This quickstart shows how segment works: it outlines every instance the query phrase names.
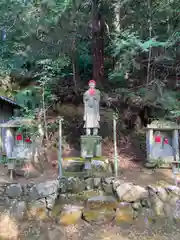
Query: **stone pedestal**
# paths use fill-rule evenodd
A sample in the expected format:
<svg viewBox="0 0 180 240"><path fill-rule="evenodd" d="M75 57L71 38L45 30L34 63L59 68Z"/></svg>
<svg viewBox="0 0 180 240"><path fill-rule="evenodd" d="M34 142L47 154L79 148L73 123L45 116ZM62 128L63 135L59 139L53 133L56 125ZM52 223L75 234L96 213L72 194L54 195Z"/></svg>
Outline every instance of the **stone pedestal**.
<svg viewBox="0 0 180 240"><path fill-rule="evenodd" d="M101 157L101 145L102 137L100 136L87 135L83 135L82 137L81 135L81 157L85 158L86 157Z"/></svg>
<svg viewBox="0 0 180 240"><path fill-rule="evenodd" d="M150 129L146 132L146 146L147 158L148 162L152 160L152 154L153 140L154 142L153 135L153 131L154 130Z"/></svg>
<svg viewBox="0 0 180 240"><path fill-rule="evenodd" d="M8 160L8 165L7 163L9 173L10 175L10 179L13 180L13 175L15 168L15 159L11 159L13 158L9 159Z"/></svg>
<svg viewBox="0 0 180 240"><path fill-rule="evenodd" d="M175 159L174 160L179 162L179 134L178 130L173 130L173 135L172 144L174 149L175 155Z"/></svg>

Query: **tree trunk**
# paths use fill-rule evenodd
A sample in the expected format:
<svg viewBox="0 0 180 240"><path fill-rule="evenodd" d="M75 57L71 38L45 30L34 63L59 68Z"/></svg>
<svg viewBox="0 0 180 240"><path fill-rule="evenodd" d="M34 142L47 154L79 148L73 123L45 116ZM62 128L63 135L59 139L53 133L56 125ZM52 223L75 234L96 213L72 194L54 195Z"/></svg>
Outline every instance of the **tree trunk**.
<svg viewBox="0 0 180 240"><path fill-rule="evenodd" d="M102 86L102 82L104 77L104 21L100 12L99 11L98 6L99 0L93 0L92 9L92 41L93 47L92 45L93 61L93 78L97 83L98 86Z"/></svg>
<svg viewBox="0 0 180 240"><path fill-rule="evenodd" d="M114 23L115 33L118 35L120 35L121 27L121 3L120 1L116 1L113 3L114 11L114 18L113 25ZM116 58L118 57L114 57L113 62L113 67L115 71L120 71L122 67L121 65L122 65L120 61Z"/></svg>
<svg viewBox="0 0 180 240"><path fill-rule="evenodd" d="M72 66L73 74L74 90L75 94L78 95L78 88L80 81L79 66L78 68L77 58L76 43L75 38L72 43L72 49L71 56Z"/></svg>
<svg viewBox="0 0 180 240"><path fill-rule="evenodd" d="M72 66L73 74L74 90L75 94L78 95L78 89L80 80L79 69L77 64L76 51L75 53L73 50L71 59L72 61Z"/></svg>
<svg viewBox="0 0 180 240"><path fill-rule="evenodd" d="M114 12L115 18L114 25L116 33L118 33L119 35L121 28L121 2L116 1L113 5L114 5Z"/></svg>
<svg viewBox="0 0 180 240"><path fill-rule="evenodd" d="M43 82L43 87L42 98L43 112L44 123L45 135L47 141L48 139L48 129L47 118L46 114L45 99L45 85Z"/></svg>

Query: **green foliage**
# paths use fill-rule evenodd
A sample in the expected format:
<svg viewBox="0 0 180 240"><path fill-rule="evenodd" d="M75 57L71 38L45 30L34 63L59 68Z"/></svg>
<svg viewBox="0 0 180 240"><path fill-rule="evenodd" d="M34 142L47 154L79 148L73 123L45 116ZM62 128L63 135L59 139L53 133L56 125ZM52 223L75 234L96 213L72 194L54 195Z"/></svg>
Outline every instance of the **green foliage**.
<svg viewBox="0 0 180 240"><path fill-rule="evenodd" d="M163 167L164 164L164 167L167 163L163 160L160 158L158 159L149 159L151 160L144 165L148 168L150 168L157 169Z"/></svg>
<svg viewBox="0 0 180 240"><path fill-rule="evenodd" d="M59 100L60 94L62 80L67 79L72 79L74 75L78 75L73 79L75 85L78 77L83 80L87 81L92 75L93 62L92 51L93 40L92 36L93 20L93 2L88 0L84 1L80 0L65 0L61 1L53 0L33 1L1 0L0 5L0 49L1 53L0 58L0 81L2 94L13 97L15 94L18 103L31 110L41 107L44 100L46 108L52 106L53 102ZM116 83L117 89L117 94L123 95L123 99L132 98L140 98L144 104L161 107L167 109L172 114L178 114L179 108L178 97L174 87L169 90L164 81L168 78L178 78L178 74L179 68L177 64L180 57L180 48L178 44L180 37L179 26L180 28L180 19L178 11L180 4L179 0L167 1L161 1L157 0L149 1L135 1L127 0L119 2L115 0L111 1L103 0L98 1L96 10L101 16L104 23L104 52L105 58L104 62L105 76L108 76L111 82ZM11 74L12 77L5 81L3 77ZM32 79L37 85L29 87ZM95 33L98 37L98 25ZM42 93L43 92L44 99L42 102ZM169 82L175 79L168 79Z"/></svg>
<svg viewBox="0 0 180 240"><path fill-rule="evenodd" d="M60 2L58 1L11 1L1 1L0 7L1 15L0 28L3 35L5 30L6 37L1 39L1 56L3 60L1 68L9 71L14 68L21 69L22 65L27 61L32 62L48 58L54 59L58 57L59 59L60 51L67 52L66 44L67 43L71 49L72 38L66 35L69 34L69 27L72 27L71 21L67 25L69 14L73 17L70 12L73 8L72 1L65 0ZM67 24L65 26L61 26L62 22ZM63 40L66 38L66 42Z"/></svg>
<svg viewBox="0 0 180 240"><path fill-rule="evenodd" d="M113 40L112 42L114 46L112 53L116 60L116 66L110 73L109 77L111 81L118 83L124 93L127 97L136 98L140 97L144 105L156 107L167 110L172 117L172 114L178 115L180 107L179 102L179 98L175 89L168 88L166 84L178 78L180 74L179 73L178 60L180 56L180 48L178 44L180 37L178 28L180 27L180 18L177 12L180 5L179 1L160 1L155 0L151 1L136 1L132 3L132 1L127 2L121 7L120 22L120 30L113 34ZM125 77L127 73L130 74L128 78ZM122 88L127 88L126 91ZM141 78L143 74L144 79Z"/></svg>
<svg viewBox="0 0 180 240"><path fill-rule="evenodd" d="M17 94L16 95L16 101L19 105L24 107L28 109L34 109L39 106L40 96L37 89L35 88L37 87L31 86L33 87L28 87L28 88L21 91Z"/></svg>

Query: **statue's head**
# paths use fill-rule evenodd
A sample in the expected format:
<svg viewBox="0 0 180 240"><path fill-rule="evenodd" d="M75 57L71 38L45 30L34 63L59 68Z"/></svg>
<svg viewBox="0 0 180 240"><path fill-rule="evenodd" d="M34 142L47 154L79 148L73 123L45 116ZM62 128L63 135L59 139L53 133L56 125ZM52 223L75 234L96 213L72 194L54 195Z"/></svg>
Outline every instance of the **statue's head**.
<svg viewBox="0 0 180 240"><path fill-rule="evenodd" d="M96 84L95 80L90 80L88 84L91 89L94 89L96 85Z"/></svg>

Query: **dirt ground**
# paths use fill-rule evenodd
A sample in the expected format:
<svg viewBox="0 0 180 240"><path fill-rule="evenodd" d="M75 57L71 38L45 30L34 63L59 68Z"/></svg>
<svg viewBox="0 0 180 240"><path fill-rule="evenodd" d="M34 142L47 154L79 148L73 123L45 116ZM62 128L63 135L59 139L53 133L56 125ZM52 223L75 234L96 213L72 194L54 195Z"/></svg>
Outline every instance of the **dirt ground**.
<svg viewBox="0 0 180 240"><path fill-rule="evenodd" d="M133 182L136 184L144 186L149 184L153 184L159 181L162 181L171 184L175 183L174 182L172 175L172 170L170 169L159 169L153 170L147 169L141 166L132 168L131 162L129 168L128 166L124 167L120 164L119 171L119 177L127 181ZM57 179L58 175L58 173L57 168L53 168L49 163L46 169L43 174L41 174L37 177L32 178L34 177L28 179L23 177L15 177L12 182L18 182L23 184L31 182L35 183L39 183L44 181L49 180ZM11 182L10 177L9 178L7 167L5 167L2 163L0 166L0 183L9 182Z"/></svg>
<svg viewBox="0 0 180 240"><path fill-rule="evenodd" d="M106 224L100 224L102 225L94 224L90 224L81 221L75 225L63 226L53 221L44 221L34 220L17 224L16 223L7 225L4 225L4 230L6 229L4 236L9 236L11 231L11 238L7 238L5 239L16 240L60 240L58 239L65 240L179 240L180 236L180 227L176 225L166 223L162 221L158 222L155 224L147 223L142 219L138 219L134 224L122 223L118 225L113 222ZM3 229L0 230L3 231Z"/></svg>
<svg viewBox="0 0 180 240"><path fill-rule="evenodd" d="M17 176L13 178L13 180L10 179L10 175L9 177L7 166L6 168L3 164L0 164L0 185L1 183L10 182L14 182L23 184L30 183L38 183L43 182L47 180L52 180L57 179L57 169L55 169L49 164L48 163L45 170L42 174L38 173L35 177L24 178L26 177L17 177Z"/></svg>

